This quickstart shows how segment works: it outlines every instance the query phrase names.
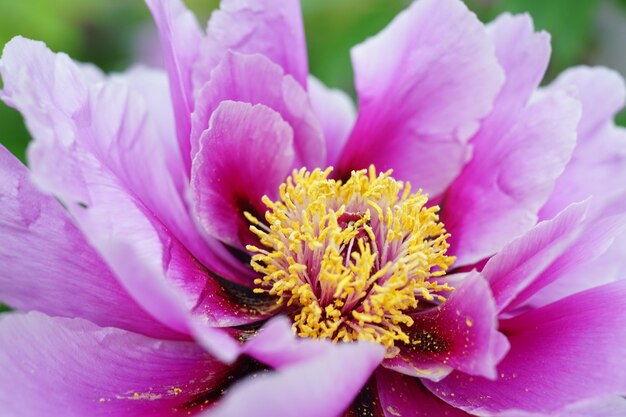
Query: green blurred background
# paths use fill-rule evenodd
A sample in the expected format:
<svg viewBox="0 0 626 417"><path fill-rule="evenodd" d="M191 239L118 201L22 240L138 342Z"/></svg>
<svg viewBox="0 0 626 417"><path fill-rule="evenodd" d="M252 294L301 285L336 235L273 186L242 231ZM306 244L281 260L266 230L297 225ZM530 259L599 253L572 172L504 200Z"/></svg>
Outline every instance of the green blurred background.
<svg viewBox="0 0 626 417"><path fill-rule="evenodd" d="M77 60L93 62L107 71L121 71L137 60L154 61L154 56L150 53L154 30L142 0L0 0L0 44L4 44L16 34L45 41L52 50L65 51ZM467 0L467 4L485 23L503 11L528 12L533 16L536 26L551 32L553 41L553 56L547 79L551 79L566 67L582 63L608 65L626 74L626 57L624 53L624 42L626 38L626 0ZM349 48L381 29L401 10L408 4L409 0L302 0L308 43L311 72L332 86L341 88L353 94L352 79L349 57ZM18 113L0 104L0 141L23 160L29 136ZM196 12L203 27L213 8L217 6L218 0L187 0L187 4ZM626 116L622 114L619 122L626 123Z"/></svg>

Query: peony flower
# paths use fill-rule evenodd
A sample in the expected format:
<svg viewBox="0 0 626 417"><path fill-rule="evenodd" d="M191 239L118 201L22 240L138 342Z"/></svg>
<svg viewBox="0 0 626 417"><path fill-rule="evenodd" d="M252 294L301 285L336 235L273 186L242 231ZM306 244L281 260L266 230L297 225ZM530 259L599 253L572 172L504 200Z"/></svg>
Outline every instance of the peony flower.
<svg viewBox="0 0 626 417"><path fill-rule="evenodd" d="M611 120L624 103L625 85L616 73L602 68L574 68L539 90L550 54L549 35L534 31L530 17L504 15L484 27L460 0L417 0L385 29L352 50L359 115L346 95L309 76L299 2L293 0L223 1L203 33L179 0L148 0L166 57L167 72L137 66L122 74L107 75L47 49L44 44L18 37L6 45L0 63L3 101L21 111L34 139L28 150L29 170L4 149L0 153L0 299L17 310L0 319L0 405L7 416L319 416L617 416L626 413L626 283L623 279L626 176L624 133Z"/></svg>

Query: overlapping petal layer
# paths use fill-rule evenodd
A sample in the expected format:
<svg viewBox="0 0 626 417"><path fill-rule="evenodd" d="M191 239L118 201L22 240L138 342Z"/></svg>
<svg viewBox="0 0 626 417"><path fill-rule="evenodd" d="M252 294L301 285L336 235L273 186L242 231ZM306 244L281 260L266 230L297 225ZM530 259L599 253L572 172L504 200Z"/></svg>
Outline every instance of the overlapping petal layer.
<svg viewBox="0 0 626 417"><path fill-rule="evenodd" d="M623 330L626 318L617 312L624 311L626 304L626 282L620 281L573 295L550 305L530 311L503 322L500 326L512 346L509 352L498 366L498 381L492 381L455 372L439 383L424 381L425 385L435 394L453 406L477 415L487 415L511 409L550 413L572 403L601 396L626 395L626 370L619 364L623 363L626 334Z"/></svg>
<svg viewBox="0 0 626 417"><path fill-rule="evenodd" d="M460 1L423 0L415 2L380 33L352 50L356 86L359 98L359 113L355 126L339 161L340 176L345 176L353 169L361 169L373 164L380 170L393 169L395 178L410 181L433 196L440 195L460 171L471 155L469 140L478 127L478 121L491 110L494 98L502 85L503 75L493 52L493 46L480 22Z"/></svg>
<svg viewBox="0 0 626 417"><path fill-rule="evenodd" d="M350 99L309 76L298 0L223 0L204 33L180 0L148 0L165 52L167 73L140 68L112 77L48 50L43 44L18 38L8 44L0 61L4 100L22 113L35 139L28 156L31 174L4 150L0 150L0 262L0 298L19 309L46 313L11 314L0 319L0 362L7 365L0 378L0 400L11 415L28 417L50 412L65 415L162 416L196 412L203 416L241 415L382 416L468 415L565 417L622 415L624 410L625 311L626 287L622 281L598 286L622 278L625 219L623 130L610 121L624 101L624 83L608 70L581 68L567 72L548 88L537 92L550 55L549 35L535 32L529 17L504 15L485 28L459 0L418 0L379 34L352 50L359 109L357 118ZM395 177L431 194L431 204L439 203L456 261L449 276L435 278L456 287L441 299L423 299L410 312L409 343L398 343L391 350L365 342L341 343L295 338L290 325L298 311L250 288L255 277L244 244L256 241L242 215L247 210L263 223L263 194L273 199L293 167L322 168L335 164L335 176L345 180L352 170L374 165L378 172L393 168ZM263 321L280 312L287 316Z"/></svg>

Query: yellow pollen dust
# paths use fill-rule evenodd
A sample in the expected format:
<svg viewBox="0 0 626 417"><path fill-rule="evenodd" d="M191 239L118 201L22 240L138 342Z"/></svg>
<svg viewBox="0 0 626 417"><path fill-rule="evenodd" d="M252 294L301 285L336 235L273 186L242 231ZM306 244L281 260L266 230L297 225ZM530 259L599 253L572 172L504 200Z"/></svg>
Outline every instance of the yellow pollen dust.
<svg viewBox="0 0 626 417"><path fill-rule="evenodd" d="M448 234L439 220L438 207L426 207L427 197L419 191L412 195L410 184L393 179L390 171L378 174L372 165L369 170L353 171L348 181L328 179L332 169L308 171L304 169L297 170L280 186L280 199L275 202L264 196L263 201L267 208L264 223L247 212L246 217L252 224L250 230L260 239L260 247L250 245L246 248L253 253L251 265L262 276L254 281L259 287L254 290L276 296L279 303L294 308L294 330L299 336L339 341L370 340L386 346L391 353L396 341L412 343L407 329L414 323L410 315L420 300L439 302L446 301L440 292L453 290L448 285L437 282L436 277L443 276L455 258L446 255Z"/></svg>

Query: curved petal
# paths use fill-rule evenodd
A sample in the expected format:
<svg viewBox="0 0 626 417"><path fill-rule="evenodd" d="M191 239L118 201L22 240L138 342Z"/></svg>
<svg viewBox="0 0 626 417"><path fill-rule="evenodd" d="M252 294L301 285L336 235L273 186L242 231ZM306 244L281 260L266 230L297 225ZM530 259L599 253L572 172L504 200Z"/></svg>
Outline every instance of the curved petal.
<svg viewBox="0 0 626 417"><path fill-rule="evenodd" d="M300 0L221 0L220 9L213 12L207 26L207 35L199 45L199 56L193 68L193 79L195 88L199 90L212 76L211 71L216 67L229 50L245 54L262 54L283 69L286 74L290 74L306 89L308 70L306 47Z"/></svg>
<svg viewBox="0 0 626 417"><path fill-rule="evenodd" d="M489 415L495 417L621 417L626 415L626 399L619 397L612 397L589 400L585 400L569 405L562 409L555 412L547 413L537 413L520 410L508 410L504 412Z"/></svg>
<svg viewBox="0 0 626 417"><path fill-rule="evenodd" d="M110 270L95 251L91 248L59 202L52 197L42 195L28 180L28 170L4 148L0 147L0 264L0 300L19 310L37 310L53 316L81 317L103 326L114 326L155 337L176 338L181 336L147 315L120 285Z"/></svg>
<svg viewBox="0 0 626 417"><path fill-rule="evenodd" d="M226 302L227 295L218 290L212 298L199 299L207 289L216 287L202 267L187 252L187 247L206 265L222 276L239 276L236 269L250 270L239 262L228 261L226 249L202 238L190 216L183 196L186 185L180 185L184 176L180 162L173 164L179 169L170 173L172 143L162 139L148 110L154 103L147 104L145 86L134 86L143 93L136 93L127 82L137 75L114 76L111 80L100 79L95 84L89 74L62 54L54 55L41 43L15 38L5 49L0 67L4 78L3 98L23 112L35 141L28 150L33 169L33 177L39 187L56 196L64 203L91 244L103 257L127 291L150 313L182 332L188 332L188 311L202 301L204 306L223 304L217 324L247 322L258 319L258 314L239 314L239 309ZM175 275L185 263L186 276ZM47 68L56 69L51 77ZM177 293L176 287L185 291Z"/></svg>
<svg viewBox="0 0 626 417"><path fill-rule="evenodd" d="M615 276L610 272L617 265L626 266L623 260L623 241L626 228L626 211L619 215L605 216L588 219L579 227L578 236L567 249L546 268L541 274L531 281L529 285L521 291L509 305L506 310L512 310L519 307L540 306L548 304L580 291L619 279L625 276ZM610 252L613 246L620 250L620 259L611 259L612 255ZM588 267L595 267L591 271Z"/></svg>
<svg viewBox="0 0 626 417"><path fill-rule="evenodd" d="M166 161L167 170L170 174L179 195L184 195L187 181L184 171L183 163L178 146L174 112L171 102L168 75L164 70L145 67L139 64L125 72L111 75L110 78L118 80L135 93L141 96L146 107L146 111L150 119L154 123L158 137L158 142L164 149L163 154Z"/></svg>
<svg viewBox="0 0 626 417"><path fill-rule="evenodd" d="M442 398L441 392L454 393L454 397L446 396L444 400L454 406L479 415L489 415L510 409L517 409L531 412L550 413L572 403L601 396L622 396L626 394L626 371L623 366L626 360L626 281L621 281L576 294L560 301L501 322L501 329L508 337L511 344L511 350L498 366L499 379L492 381L455 372L439 383L424 382L431 391Z"/></svg>
<svg viewBox="0 0 626 417"><path fill-rule="evenodd" d="M456 417L468 417L470 415L449 405L432 394L425 388L418 378L411 377L395 372L380 368L375 373L378 390L379 400L385 417L433 417L437 416Z"/></svg>
<svg viewBox="0 0 626 417"><path fill-rule="evenodd" d="M474 375L479 375L489 378L496 378L496 366L508 348L502 335L497 332L497 319L495 305L487 283L478 273L474 272L464 278L460 286L452 292L447 301L437 308L413 315L414 323L408 330L412 345L399 345L400 351L396 357L383 361L384 367L409 375L438 381L455 369Z"/></svg>
<svg viewBox="0 0 626 417"><path fill-rule="evenodd" d="M617 111L623 106L626 94L626 89L623 78L614 71L599 67L577 67L564 72L548 89L573 89L580 97L583 108L582 118L578 128L579 139L571 160L563 173L559 178L549 199L540 212L541 218L550 218L563 207L573 201L577 201L593 196L590 212L591 216L600 217L626 211L624 204L626 192L626 130L615 126L612 119ZM534 305L543 305L565 296L605 282L610 282L624 277L626 272L626 263L623 255L626 244L626 233L615 237L614 230L609 230L616 240L606 239L601 244L612 243L605 253L593 260L586 257L574 260L574 265L567 268L567 279L556 281L536 295L530 302ZM596 274L597 270L602 270L601 277ZM580 262L585 259L591 262Z"/></svg>
<svg viewBox="0 0 626 417"><path fill-rule="evenodd" d="M581 66L571 68L565 71L550 85L550 89L576 88L583 106L583 114L578 129L581 144L594 139L598 129L611 122L614 117L626 104L626 85L622 76L616 71L603 67L592 67Z"/></svg>
<svg viewBox="0 0 626 417"><path fill-rule="evenodd" d="M394 177L405 180L435 196L439 195L457 175L470 156L469 139L478 127L479 122L490 110L503 81L503 74L494 54L493 46L482 25L460 0L423 0L414 2L383 31L351 51L359 100L359 115L354 129L343 151L338 172L342 177L354 169L362 169L373 163L379 171L394 169Z"/></svg>
<svg viewBox="0 0 626 417"><path fill-rule="evenodd" d="M180 245L158 215L164 213L163 219L174 219L183 205L167 169L167 165L156 129L151 122L143 99L118 80L94 82L90 75L63 54L53 54L42 43L15 38L5 48L0 65L4 83L3 98L22 112L35 139L28 151L33 180L39 188L61 200L88 241L104 259L124 287L145 310L177 331L188 332L186 301L175 290L164 273L164 264L172 245ZM193 226L190 217L183 212L179 219Z"/></svg>
<svg viewBox="0 0 626 417"><path fill-rule="evenodd" d="M203 417L239 416L250 415L250 404L254 405L253 415L259 417L290 416L311 417L335 417L347 408L378 365L384 354L384 349L379 345L368 343L353 343L337 344L309 339L308 343L322 343L326 345L325 353L270 374L265 374L250 378L234 386L214 409L206 413Z"/></svg>
<svg viewBox="0 0 626 417"><path fill-rule="evenodd" d="M556 416L554 417L621 417L626 415L626 399L619 397L612 397L610 398L605 398L582 401L574 404L567 407Z"/></svg>
<svg viewBox="0 0 626 417"><path fill-rule="evenodd" d="M569 89L579 95L583 109L582 116L578 129L578 142L571 159L565 170L556 182L555 189L539 214L543 218L551 218L570 203L583 200L590 196L594 196L593 211L599 211L611 204L615 198L626 191L626 169L626 130L613 124L613 118L617 111L623 106L626 95L626 87L621 76L614 72L603 68L594 68L581 67L567 70L550 86L548 90Z"/></svg>
<svg viewBox="0 0 626 417"><path fill-rule="evenodd" d="M245 210L260 220L264 219L265 207L261 200L265 194L272 199L277 198L279 186L290 173L294 161L293 130L276 112L265 106L229 101L223 101L212 114L208 128L200 138L200 148L193 161L191 183L191 194L195 211L199 222L209 234L235 248L245 252L245 244L253 244L257 241L249 230L250 222L242 215Z"/></svg>
<svg viewBox="0 0 626 417"><path fill-rule="evenodd" d="M329 348L328 344L324 342L315 342L295 336L292 330L292 325L288 318L280 316L273 319L266 324L253 339L246 343L242 351L244 353L267 365L277 369L285 368L301 362L311 360L315 357L326 354Z"/></svg>
<svg viewBox="0 0 626 417"><path fill-rule="evenodd" d="M548 270L543 273L547 285L531 293L520 303L522 308L543 306L554 302L568 296L598 286L626 278L626 264L623 259L626 252L626 235L624 231L624 216L613 216L591 223L581 235L582 239L575 245L574 250L569 251L557 260ZM517 307L514 303L511 308Z"/></svg>
<svg viewBox="0 0 626 417"><path fill-rule="evenodd" d="M152 14L158 30L169 76L172 102L176 121L177 135L180 152L185 168L185 173L189 173L191 162L189 135L191 129L190 116L193 110L192 66L198 55L198 49L203 35L194 16L185 6L181 0L145 0Z"/></svg>
<svg viewBox="0 0 626 417"><path fill-rule="evenodd" d="M522 165L531 154L533 146L525 154L516 148L524 149L528 142L537 143L535 148L554 147L553 153L559 156L563 154L564 163L567 159L566 148L560 143L552 144L553 137L549 134L542 136L541 132L552 122L546 117L545 126L538 126L537 133L533 133L532 126L537 113L544 112L551 103L547 103L533 112L525 108L533 92L539 85L547 66L550 55L550 36L544 32L535 33L532 21L528 15L514 16L504 14L489 25L489 34L495 45L497 57L506 74L506 81L496 100L493 111L483 120L480 130L472 140L474 155L471 163L464 169L448 191L444 202L443 219L452 236L451 243L457 257L457 265L472 264L492 254L504 244L525 231L536 223L536 200L541 204L546 198L542 193L517 196L518 192L511 185L498 182L505 179L510 161L502 162L502 156L509 153L518 158L517 165ZM528 167L519 167L520 171L552 168L554 159L547 158L542 162L534 159L527 162ZM554 119L559 118L562 114L555 114ZM562 171L556 169L556 176ZM494 148L502 150L495 153ZM551 173L547 172L537 178ZM544 138L549 144L543 143Z"/></svg>
<svg viewBox="0 0 626 417"><path fill-rule="evenodd" d="M523 233L536 223L538 209L546 200L556 177L560 174L568 159L575 140L574 130L578 119L575 105L565 98L555 97L541 104L527 105L544 74L550 55L550 41L548 33L534 31L532 20L527 15L515 16L504 14L489 25L489 33L495 45L497 57L506 74L506 81L489 116L482 122L480 130L473 138L474 157L449 189L443 203L442 218L451 234L451 249L457 256L457 266L472 264L495 253L504 244ZM515 177L523 178L522 183L514 183ZM555 111L557 105L563 107Z"/></svg>
<svg viewBox="0 0 626 417"><path fill-rule="evenodd" d="M169 169L172 173L184 171L181 157L178 150L178 143L176 137L176 131L174 111L170 98L170 90L168 76L164 70L152 68L141 65L135 65L125 72L111 75L111 78L119 79L123 82L133 91L141 95L145 104L151 120L155 123L160 142L167 148L165 152L169 158L170 163ZM182 175L173 179L182 183L185 177Z"/></svg>
<svg viewBox="0 0 626 417"><path fill-rule="evenodd" d="M492 111L481 123L480 131L472 139L476 158L497 143L515 121L515 115L526 107L533 94L539 86L548 65L551 52L550 41L550 35L543 31L535 32L531 17L526 14L513 16L509 14L502 14L487 26L488 33L495 47L496 56L505 73L505 82L497 97Z"/></svg>
<svg viewBox="0 0 626 417"><path fill-rule="evenodd" d="M321 124L324 135L326 146L326 166L334 166L337 162L344 145L347 140L356 118L356 110L352 101L348 95L339 89L329 89L316 78L310 75L309 80L309 96L314 110Z"/></svg>
<svg viewBox="0 0 626 417"><path fill-rule="evenodd" d="M576 100L561 91L546 96L516 114L517 120L513 121L506 132L484 152L477 153L448 191L442 203L442 220L451 234L449 251L457 257L455 265L461 266L475 263L496 253L503 245L527 231L536 224L539 210L549 196L556 180L568 162L576 140L576 128L580 115L580 107Z"/></svg>
<svg viewBox="0 0 626 417"><path fill-rule="evenodd" d="M165 260L165 273L169 281L184 294L187 296L187 308L191 310L194 316L202 320L206 325L218 327L227 327L244 325L265 320L281 308L276 303L275 299L258 294L254 294L251 288L241 286L209 272L201 265L182 247L174 243L167 245L168 255Z"/></svg>
<svg viewBox="0 0 626 417"><path fill-rule="evenodd" d="M102 328L81 319L52 318L38 313L31 313L27 315L9 314L0 318L0 360L4 366L0 376L0 401L4 413L14 416L35 417L46 415L60 415L68 417L100 416L141 417L148 415L156 417L178 415L178 411L192 411L197 400L213 390L217 390L229 373L229 367L211 357L194 343L156 340L114 328Z"/></svg>
<svg viewBox="0 0 626 417"><path fill-rule="evenodd" d="M172 150L176 147L171 134L169 103L160 103L167 87L159 72L135 69L126 74L112 76L108 79L94 75L91 68L79 66L63 54L53 54L41 43L17 37L6 45L0 67L4 82L2 99L23 113L31 132L36 140L58 148L54 155L45 155L47 160L59 158L62 153L80 153L72 143L79 143L89 155L85 157L85 164L94 157L114 173L137 198L152 212L204 263L221 272L226 262L217 257L215 248L203 240L190 216L185 202L186 182L181 160ZM59 163L56 167L51 163L53 172L40 175L39 183L52 181L59 170L64 172L77 187L83 187L85 180L72 164ZM36 175L48 168L35 165Z"/></svg>
<svg viewBox="0 0 626 417"><path fill-rule="evenodd" d="M289 75L285 75L281 68L262 55L245 55L232 52L228 52L218 66L213 70L211 78L201 89L193 116L192 139L192 151L195 156L198 150L200 136L208 128L211 115L222 101L228 100L245 102L251 104L262 104L277 112L293 128L296 167L304 166L311 168L321 166L325 160L323 133L305 90Z"/></svg>
<svg viewBox="0 0 626 417"><path fill-rule="evenodd" d="M569 207L552 220L540 223L521 237L511 242L505 246L487 262L481 273L489 283L499 312L503 310L523 291L531 285L552 264L564 253L568 250L577 239L581 237L583 221L588 207L587 203L579 203Z"/></svg>

